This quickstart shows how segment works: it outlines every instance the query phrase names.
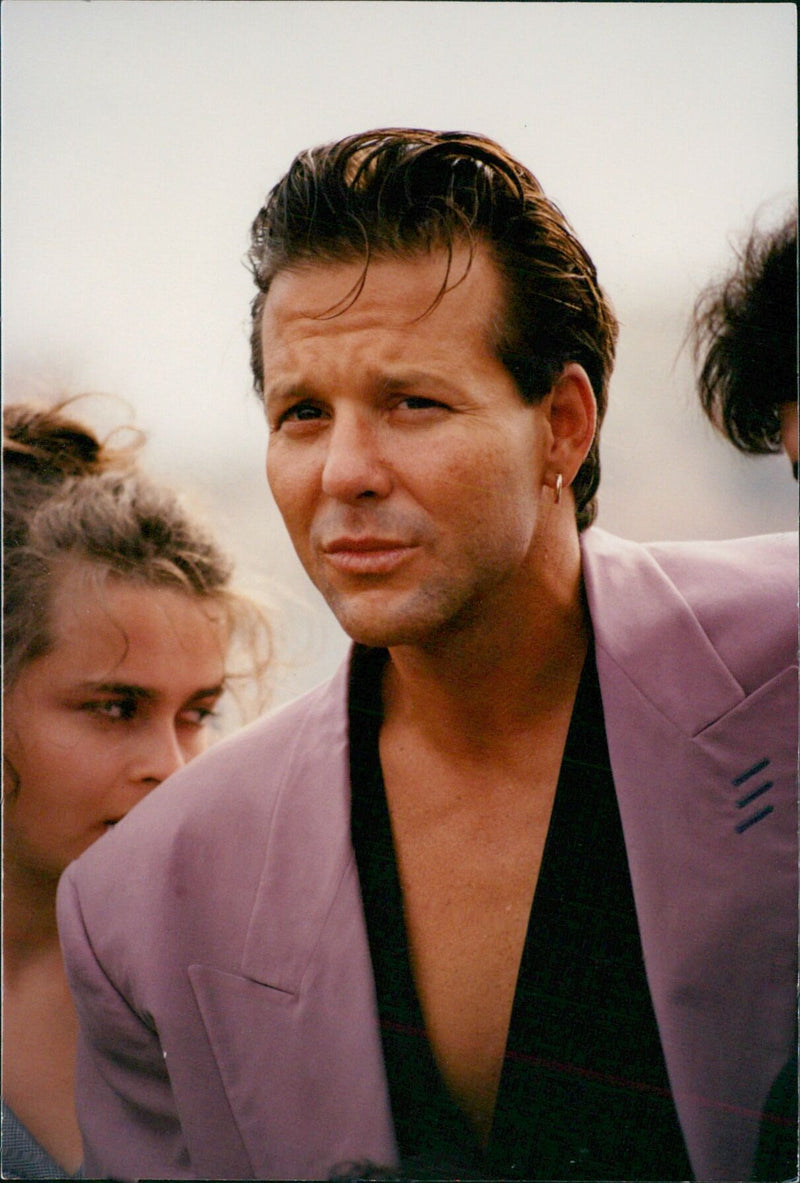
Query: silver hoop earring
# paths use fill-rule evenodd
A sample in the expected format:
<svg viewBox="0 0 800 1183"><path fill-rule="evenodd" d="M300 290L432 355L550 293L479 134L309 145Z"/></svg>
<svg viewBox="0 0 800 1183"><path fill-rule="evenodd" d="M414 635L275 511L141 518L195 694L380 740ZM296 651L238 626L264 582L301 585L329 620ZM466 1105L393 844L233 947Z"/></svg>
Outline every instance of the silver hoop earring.
<svg viewBox="0 0 800 1183"><path fill-rule="evenodd" d="M558 505L560 503L563 484L562 474L560 472L556 474L556 478L554 492L554 505Z"/></svg>

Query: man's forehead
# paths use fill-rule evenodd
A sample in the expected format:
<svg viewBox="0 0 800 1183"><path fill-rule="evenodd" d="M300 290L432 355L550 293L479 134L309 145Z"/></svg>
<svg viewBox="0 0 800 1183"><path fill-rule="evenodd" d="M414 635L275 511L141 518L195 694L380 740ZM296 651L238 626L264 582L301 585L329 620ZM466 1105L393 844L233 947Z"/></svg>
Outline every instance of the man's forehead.
<svg viewBox="0 0 800 1183"><path fill-rule="evenodd" d="M410 312L424 300L422 311L414 311L415 318L433 310L443 298L467 284L474 295L477 290L489 300L500 288L499 272L486 247L481 242L471 246L458 242L450 252L442 247L403 255L379 254L368 260L363 258L343 260L311 259L292 264L280 270L272 280L264 304L264 319L280 322L287 317L306 315L310 318L336 317L354 309L367 297L389 314L395 314L408 304Z"/></svg>

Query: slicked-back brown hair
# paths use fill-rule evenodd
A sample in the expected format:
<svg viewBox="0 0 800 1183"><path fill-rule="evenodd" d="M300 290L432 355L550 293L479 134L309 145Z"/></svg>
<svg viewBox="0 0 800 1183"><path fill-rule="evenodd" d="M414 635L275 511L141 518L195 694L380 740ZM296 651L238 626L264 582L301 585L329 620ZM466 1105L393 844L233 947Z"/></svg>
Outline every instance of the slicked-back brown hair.
<svg viewBox="0 0 800 1183"><path fill-rule="evenodd" d="M502 279L505 304L494 342L496 353L515 381L522 398L533 405L546 396L566 364L574 361L585 367L597 402L597 430L590 450L573 483L579 530L591 525L596 513L595 495L600 475L598 436L606 408L617 333L616 317L599 285L594 265L557 206L547 198L535 176L491 139L474 134L391 128L371 131L302 152L267 197L252 226L249 257L258 291L252 303L251 360L256 391L263 394L264 364L261 341L262 309L272 281L279 272L307 263L364 261L361 277L347 297L325 315L344 311L360 294L371 259L391 257L405 258L442 248L451 260L455 246L466 242L472 254L481 243L488 249ZM432 309L452 285L449 266Z"/></svg>

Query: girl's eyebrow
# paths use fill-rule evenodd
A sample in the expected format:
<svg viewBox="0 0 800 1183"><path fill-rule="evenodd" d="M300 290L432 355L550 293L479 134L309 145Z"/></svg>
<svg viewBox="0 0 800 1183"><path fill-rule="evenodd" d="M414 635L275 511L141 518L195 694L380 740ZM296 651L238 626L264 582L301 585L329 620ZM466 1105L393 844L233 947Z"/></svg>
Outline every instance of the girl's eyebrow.
<svg viewBox="0 0 800 1183"><path fill-rule="evenodd" d="M81 684L79 688L82 692L106 694L133 698L139 701L155 701L158 697L157 692L149 688L134 684L118 682L97 682L89 681ZM220 683L211 687L198 689L189 696L191 700L202 699L221 696L225 689L224 684Z"/></svg>
<svg viewBox="0 0 800 1183"><path fill-rule="evenodd" d="M192 700L213 697L218 697L222 695L225 689L225 685L222 682L212 687L198 690L198 691L191 695Z"/></svg>
<svg viewBox="0 0 800 1183"><path fill-rule="evenodd" d="M139 685L119 682L102 682L88 681L80 684L79 689L86 692L103 693L136 698L140 700L153 700L156 696L155 692L145 687Z"/></svg>

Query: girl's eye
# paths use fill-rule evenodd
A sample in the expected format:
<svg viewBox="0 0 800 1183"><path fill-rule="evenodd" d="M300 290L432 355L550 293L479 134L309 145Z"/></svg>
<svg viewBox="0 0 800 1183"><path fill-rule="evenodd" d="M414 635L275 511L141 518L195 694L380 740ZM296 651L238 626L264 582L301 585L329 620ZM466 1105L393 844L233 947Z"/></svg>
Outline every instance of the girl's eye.
<svg viewBox="0 0 800 1183"><path fill-rule="evenodd" d="M127 721L133 719L137 713L138 704L135 698L96 701L85 704L85 708L88 712L101 718L113 721Z"/></svg>
<svg viewBox="0 0 800 1183"><path fill-rule="evenodd" d="M208 707L192 707L181 712L180 718L181 722L197 727L202 726L212 718L216 717L215 711Z"/></svg>

